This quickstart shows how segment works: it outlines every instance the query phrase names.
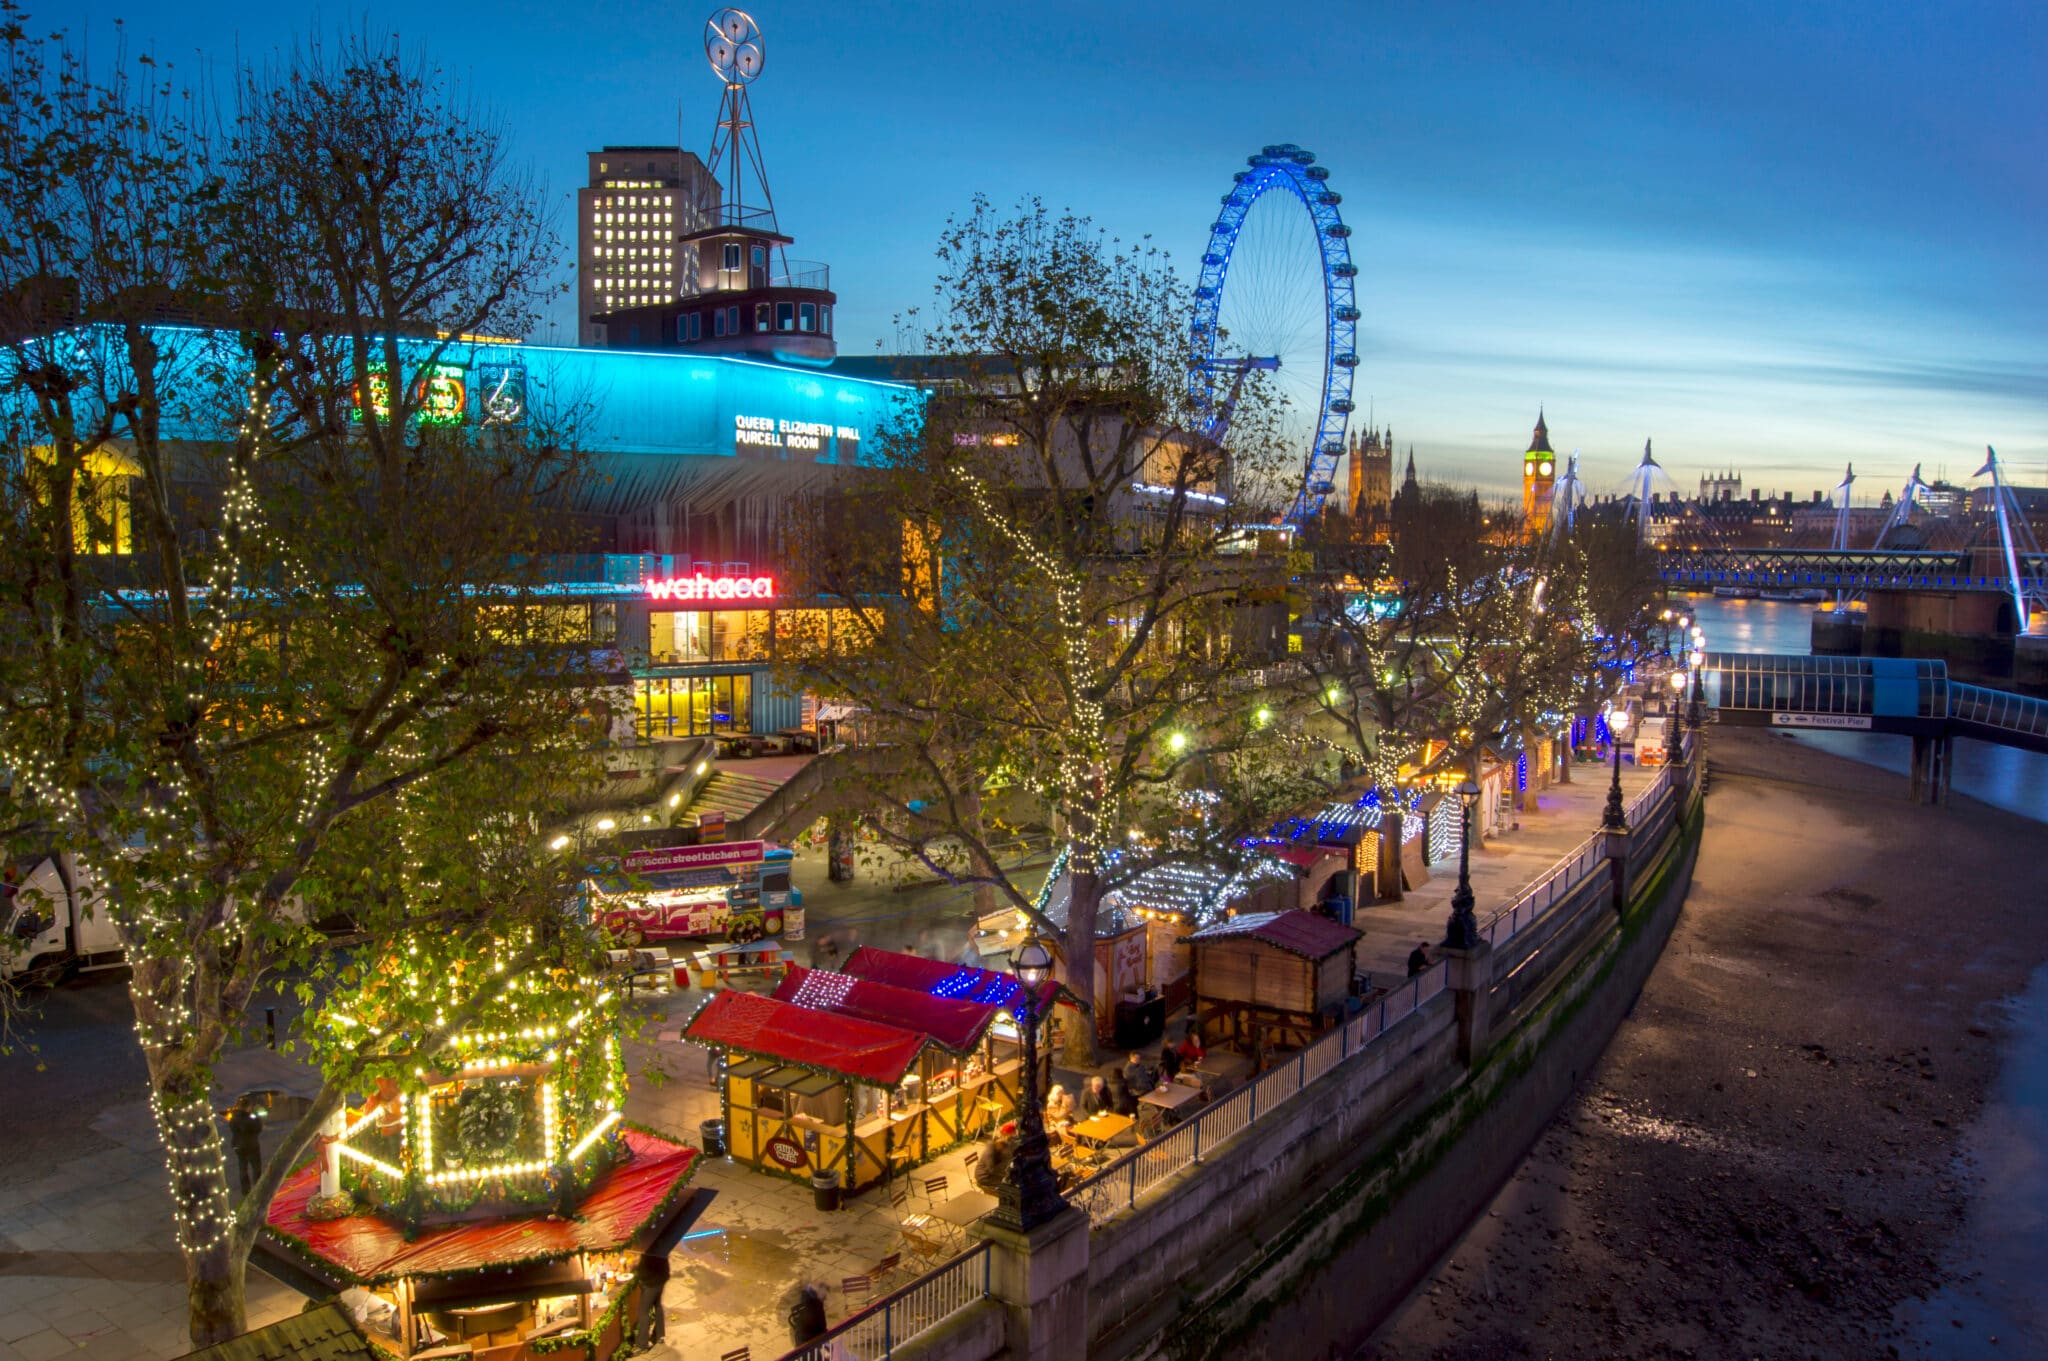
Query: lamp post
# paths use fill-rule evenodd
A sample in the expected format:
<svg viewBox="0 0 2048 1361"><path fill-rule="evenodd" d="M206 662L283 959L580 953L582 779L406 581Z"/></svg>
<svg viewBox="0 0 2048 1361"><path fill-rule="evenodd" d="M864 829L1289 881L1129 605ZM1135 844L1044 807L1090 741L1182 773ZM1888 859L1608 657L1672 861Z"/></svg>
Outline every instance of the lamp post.
<svg viewBox="0 0 2048 1361"><path fill-rule="evenodd" d="M1607 718L1613 749L1613 776L1602 821L1603 829L1617 831L1626 829L1623 797L1620 782L1620 747L1623 734L1629 726L1629 715L1625 708L1610 711Z"/></svg>
<svg viewBox="0 0 2048 1361"><path fill-rule="evenodd" d="M1037 1026L1040 1019L1038 991L1051 974L1052 955L1035 933L1029 931L1011 955L1012 971L1023 985L1014 1006L1021 1033L1023 1069L1017 1118L1017 1138L1010 1170L998 1189L998 1205L989 1215L992 1221L1012 1230L1029 1231L1066 1209L1051 1163L1049 1146L1044 1127L1038 1068Z"/></svg>
<svg viewBox="0 0 2048 1361"><path fill-rule="evenodd" d="M1472 816L1480 791L1476 783L1467 778L1456 790L1461 802L1462 829L1458 881L1451 899L1451 914L1447 924L1444 945L1449 948L1465 950L1477 949L1479 941L1475 910L1475 897L1469 881L1469 848L1472 836Z"/></svg>
<svg viewBox="0 0 2048 1361"><path fill-rule="evenodd" d="M1669 681L1672 694L1668 702L1667 712L1675 716L1678 711L1678 704L1687 687L1687 676L1684 670L1675 668L1670 675Z"/></svg>
<svg viewBox="0 0 2048 1361"><path fill-rule="evenodd" d="M1687 717L1687 727L1697 735L1702 722L1701 683L1701 672L1705 655L1703 651L1695 649L1690 655L1689 659L1691 667L1691 689Z"/></svg>

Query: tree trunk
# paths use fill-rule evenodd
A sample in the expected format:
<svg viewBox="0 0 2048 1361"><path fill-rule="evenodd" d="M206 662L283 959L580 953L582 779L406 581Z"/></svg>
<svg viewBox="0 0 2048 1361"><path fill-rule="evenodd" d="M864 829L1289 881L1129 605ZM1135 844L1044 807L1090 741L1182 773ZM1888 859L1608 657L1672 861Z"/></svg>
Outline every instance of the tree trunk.
<svg viewBox="0 0 2048 1361"><path fill-rule="evenodd" d="M142 957L135 960L130 987L149 1072L151 1107L163 1149L178 1242L187 1269L189 1334L194 1347L209 1346L240 1335L246 1328L245 1276L248 1244L237 1244L223 1134L211 1102L210 1063L219 1047L217 1031L196 1024L186 1010L186 960Z"/></svg>
<svg viewBox="0 0 2048 1361"><path fill-rule="evenodd" d="M229 1191L222 1136L201 1079L195 1081L181 1068L164 1077L152 1073L152 1105L165 1152L178 1239L186 1268L190 1336L194 1347L208 1346L240 1335L246 1328L245 1273L247 1252L237 1251L233 1230L233 1201Z"/></svg>
<svg viewBox="0 0 2048 1361"><path fill-rule="evenodd" d="M1405 816L1397 792L1391 805L1383 796L1382 806L1383 814L1379 830L1380 842L1378 898L1383 902L1401 901L1404 897L1402 862L1402 844Z"/></svg>
<svg viewBox="0 0 2048 1361"><path fill-rule="evenodd" d="M186 1252L186 1264L188 1287L188 1325L194 1348L225 1342L246 1332L246 1254L236 1252L225 1236L220 1242L200 1253Z"/></svg>
<svg viewBox="0 0 2048 1361"><path fill-rule="evenodd" d="M1089 1071L1097 1066L1095 975L1094 938L1102 887L1099 876L1093 871L1072 873L1065 945L1068 990L1079 1005L1076 1022L1066 1027L1064 1056L1067 1066Z"/></svg>

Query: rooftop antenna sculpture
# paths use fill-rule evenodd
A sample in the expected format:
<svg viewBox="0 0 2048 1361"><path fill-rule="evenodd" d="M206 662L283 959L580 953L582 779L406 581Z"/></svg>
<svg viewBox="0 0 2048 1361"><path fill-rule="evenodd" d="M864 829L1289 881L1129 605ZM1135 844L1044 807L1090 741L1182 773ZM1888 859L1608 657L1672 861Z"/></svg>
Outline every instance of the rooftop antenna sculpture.
<svg viewBox="0 0 2048 1361"><path fill-rule="evenodd" d="M717 10L707 22L703 45L712 68L725 87L708 162L713 174L724 178L725 190L721 208L721 225L779 232L747 90L765 67L765 41L756 20L740 9L728 7ZM742 184L750 168L762 202L749 206Z"/></svg>
<svg viewBox="0 0 2048 1361"><path fill-rule="evenodd" d="M1992 501L2010 586L2016 609L2016 630L2024 634L2030 626L2031 606L2037 602L2044 611L2048 611L2048 585L2037 584L2030 590L2020 570L2019 562L2022 552L2037 561L2040 550L2012 489L2005 484L1995 449L1987 445L1987 461L1974 476L1992 475Z"/></svg>

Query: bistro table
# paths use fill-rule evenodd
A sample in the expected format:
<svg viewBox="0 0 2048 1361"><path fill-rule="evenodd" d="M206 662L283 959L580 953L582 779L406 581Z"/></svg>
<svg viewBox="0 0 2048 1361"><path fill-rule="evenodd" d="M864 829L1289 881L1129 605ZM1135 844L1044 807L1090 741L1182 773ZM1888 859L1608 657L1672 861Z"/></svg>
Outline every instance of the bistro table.
<svg viewBox="0 0 2048 1361"><path fill-rule="evenodd" d="M935 1217L948 1223L963 1228L979 1220L996 1207L998 1196L977 1190L966 1190L943 1202L931 1212Z"/></svg>
<svg viewBox="0 0 2048 1361"><path fill-rule="evenodd" d="M1133 1127L1134 1120L1130 1117L1104 1112L1070 1127L1068 1133L1071 1138L1092 1147L1099 1148Z"/></svg>
<svg viewBox="0 0 2048 1361"><path fill-rule="evenodd" d="M1146 1137L1157 1136L1170 1122L1169 1117L1200 1096L1200 1088L1176 1083L1166 1085L1139 1098L1140 1135Z"/></svg>

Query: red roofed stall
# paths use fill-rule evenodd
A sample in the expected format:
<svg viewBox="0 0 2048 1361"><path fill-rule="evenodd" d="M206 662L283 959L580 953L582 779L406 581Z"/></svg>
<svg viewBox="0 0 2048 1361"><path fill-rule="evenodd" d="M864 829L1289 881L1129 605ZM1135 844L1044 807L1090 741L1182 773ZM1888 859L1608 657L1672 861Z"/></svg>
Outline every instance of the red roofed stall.
<svg viewBox="0 0 2048 1361"><path fill-rule="evenodd" d="M725 990L708 1001L684 1029L684 1037L722 1052L724 1105L731 1155L764 1171L808 1180L816 1171L837 1171L848 1189L858 1191L922 1163L1006 1119L1016 1108L1021 1062L1019 1036L1007 1007L1023 986L1010 975L862 947L849 959L844 973L792 966L771 997Z"/></svg>

